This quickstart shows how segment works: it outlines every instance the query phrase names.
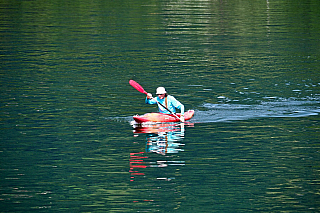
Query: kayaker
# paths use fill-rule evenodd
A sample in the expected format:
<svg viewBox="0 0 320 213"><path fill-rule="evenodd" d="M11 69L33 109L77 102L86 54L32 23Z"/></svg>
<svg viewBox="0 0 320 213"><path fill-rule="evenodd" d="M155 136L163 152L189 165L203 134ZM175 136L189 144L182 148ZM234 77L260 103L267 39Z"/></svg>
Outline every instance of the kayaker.
<svg viewBox="0 0 320 213"><path fill-rule="evenodd" d="M167 94L167 93L164 87L158 87L156 90L157 97L155 98L153 98L151 93L147 93L146 101L145 99L146 104L157 104L157 101L168 108L172 113L175 113L176 112L176 108L180 110L181 114L180 120L182 121L180 122L184 122L184 105L182 104L172 96ZM160 114L161 113L170 114L170 112L159 104L158 105Z"/></svg>

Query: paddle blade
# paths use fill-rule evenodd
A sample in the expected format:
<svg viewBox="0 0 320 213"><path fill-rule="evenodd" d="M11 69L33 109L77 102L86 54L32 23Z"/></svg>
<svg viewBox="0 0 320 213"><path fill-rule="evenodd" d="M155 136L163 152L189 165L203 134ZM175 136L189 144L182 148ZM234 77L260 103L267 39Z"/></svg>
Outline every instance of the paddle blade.
<svg viewBox="0 0 320 213"><path fill-rule="evenodd" d="M147 94L147 93L140 84L139 84L133 80L131 80L130 79L129 84L140 92L146 94Z"/></svg>

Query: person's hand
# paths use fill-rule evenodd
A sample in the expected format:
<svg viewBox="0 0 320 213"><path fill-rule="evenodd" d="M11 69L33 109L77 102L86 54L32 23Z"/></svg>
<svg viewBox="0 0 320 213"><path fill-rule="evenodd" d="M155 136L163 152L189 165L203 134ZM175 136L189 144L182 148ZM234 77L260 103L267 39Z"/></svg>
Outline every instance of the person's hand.
<svg viewBox="0 0 320 213"><path fill-rule="evenodd" d="M151 93L147 93L147 99L152 99L152 94Z"/></svg>
<svg viewBox="0 0 320 213"><path fill-rule="evenodd" d="M180 121L182 122L186 122L185 121L184 115L181 115L180 117Z"/></svg>

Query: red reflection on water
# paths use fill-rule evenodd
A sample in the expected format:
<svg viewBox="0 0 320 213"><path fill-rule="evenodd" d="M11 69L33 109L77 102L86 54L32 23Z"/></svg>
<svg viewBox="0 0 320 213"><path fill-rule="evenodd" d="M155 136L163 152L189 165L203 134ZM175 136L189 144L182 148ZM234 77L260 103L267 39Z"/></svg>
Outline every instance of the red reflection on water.
<svg viewBox="0 0 320 213"><path fill-rule="evenodd" d="M148 167L148 166L142 164L146 163L142 160L149 157L139 156L140 155L144 154L144 152L140 152L136 153L130 153L130 168L129 172L131 173L131 180L129 181L134 181L134 176L139 175L145 175L145 174L137 170Z"/></svg>

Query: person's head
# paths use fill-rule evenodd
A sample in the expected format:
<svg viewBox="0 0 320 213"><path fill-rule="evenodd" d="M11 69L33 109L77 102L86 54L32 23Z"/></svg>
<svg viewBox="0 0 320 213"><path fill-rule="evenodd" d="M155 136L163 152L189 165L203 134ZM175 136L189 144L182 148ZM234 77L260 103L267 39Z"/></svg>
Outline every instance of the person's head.
<svg viewBox="0 0 320 213"><path fill-rule="evenodd" d="M156 89L156 93L159 98L162 99L167 96L167 93L164 87L159 87Z"/></svg>

